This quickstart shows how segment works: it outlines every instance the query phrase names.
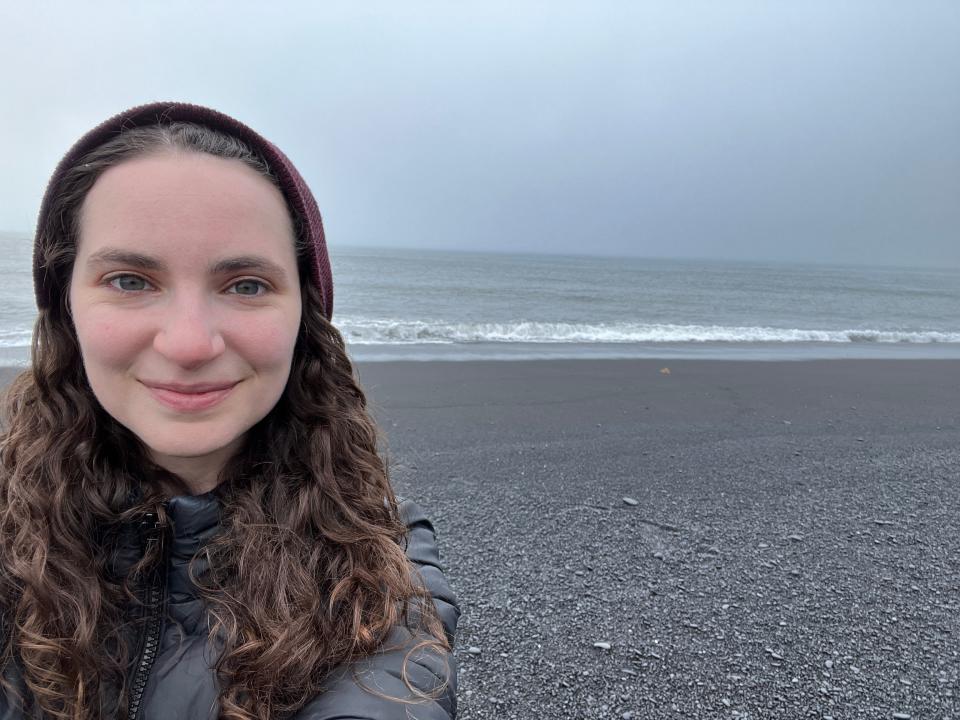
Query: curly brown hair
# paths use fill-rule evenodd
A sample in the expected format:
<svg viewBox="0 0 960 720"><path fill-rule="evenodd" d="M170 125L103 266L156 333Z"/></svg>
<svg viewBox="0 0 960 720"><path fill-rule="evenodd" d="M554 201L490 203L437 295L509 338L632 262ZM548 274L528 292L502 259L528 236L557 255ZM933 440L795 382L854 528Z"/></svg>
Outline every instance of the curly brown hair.
<svg viewBox="0 0 960 720"><path fill-rule="evenodd" d="M324 678L332 668L378 651L395 625L405 625L423 640L416 647L451 648L430 597L403 552L404 527L378 446L379 435L339 332L323 315L321 294L310 278L300 221L291 210L300 269L303 313L290 378L276 407L248 433L244 448L224 467L215 494L222 503L223 529L194 559L190 570L211 610L210 640L224 647L215 668L219 682L220 718L234 720L277 718L291 714L321 692ZM104 707L117 707L117 717L126 717L127 667L135 650L126 632L143 580L164 561L157 545L120 577L114 571L121 530L151 511L165 522L164 499L185 487L179 479L152 463L142 442L101 408L87 381L67 301L83 199L104 170L134 157L161 152L200 152L244 162L275 182L265 161L235 137L188 122L128 130L88 154L65 174L45 226L37 229L46 279L61 300L38 314L33 336L31 368L17 377L6 393L0 453L0 613L3 634L1 664L20 666L31 703L45 718L99 718ZM6 690L20 693L3 677Z"/></svg>

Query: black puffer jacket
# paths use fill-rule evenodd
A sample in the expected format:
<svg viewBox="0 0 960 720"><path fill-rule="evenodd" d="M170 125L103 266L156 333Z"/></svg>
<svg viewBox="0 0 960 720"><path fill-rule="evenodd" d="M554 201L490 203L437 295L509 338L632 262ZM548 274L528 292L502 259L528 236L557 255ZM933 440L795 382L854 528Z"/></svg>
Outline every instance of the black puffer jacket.
<svg viewBox="0 0 960 720"><path fill-rule="evenodd" d="M211 493L203 495L174 497L167 502L167 512L173 526L167 557L167 575L151 589L165 610L147 622L139 640L139 658L132 671L134 677L130 716L139 720L206 720L216 717L217 688L212 665L216 658L207 645L207 612L194 584L188 575L188 564L200 548L218 532L220 504ZM420 651L411 655L405 671L413 687L428 693L446 680L447 688L437 700L407 704L379 697L360 687L353 678L357 675L364 685L385 695L416 700L403 682L403 657L415 641L407 630L396 627L386 645L405 645L405 649L393 650L364 658L351 668L340 668L329 675L326 691L307 704L294 716L294 720L405 720L412 717L427 720L452 720L456 714L456 666L452 655L438 655ZM434 600L451 645L460 613L456 599L442 573L432 525L416 503L398 498L402 517L409 528L407 556L420 571ZM28 718L17 699L0 692L0 720ZM143 549L131 546L125 550L126 561L134 562ZM8 667L7 678L24 691L22 677ZM150 541L151 528L146 528L146 542Z"/></svg>

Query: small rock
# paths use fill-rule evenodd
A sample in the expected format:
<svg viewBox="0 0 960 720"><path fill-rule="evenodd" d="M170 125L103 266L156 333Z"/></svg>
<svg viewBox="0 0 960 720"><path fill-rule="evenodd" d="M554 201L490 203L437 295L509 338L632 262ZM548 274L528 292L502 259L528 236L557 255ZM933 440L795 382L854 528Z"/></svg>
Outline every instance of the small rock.
<svg viewBox="0 0 960 720"><path fill-rule="evenodd" d="M607 642L600 641L593 643L593 647L598 648L604 650L611 650L611 644Z"/></svg>
<svg viewBox="0 0 960 720"><path fill-rule="evenodd" d="M792 534L788 536L788 539L795 542L799 542L803 540L804 539L802 535L796 534Z"/></svg>
<svg viewBox="0 0 960 720"><path fill-rule="evenodd" d="M468 653L472 655L480 655L482 651L480 647L474 646L470 646L468 649Z"/></svg>
<svg viewBox="0 0 960 720"><path fill-rule="evenodd" d="M623 497L622 500L626 505L631 506L636 506L639 504L637 500L631 497Z"/></svg>
<svg viewBox="0 0 960 720"><path fill-rule="evenodd" d="M895 712L892 716L893 720L911 720L911 715L907 713L901 712Z"/></svg>
<svg viewBox="0 0 960 720"><path fill-rule="evenodd" d="M634 712L628 711L623 713L621 717L622 719L623 720L633 720L634 716Z"/></svg>
<svg viewBox="0 0 960 720"><path fill-rule="evenodd" d="M731 703L730 699L724 697L724 698L721 699L722 704L727 707L730 707L732 703Z"/></svg>
<svg viewBox="0 0 960 720"><path fill-rule="evenodd" d="M659 559L663 559L664 555L663 557L663 553L658 551L653 554L653 557Z"/></svg>
<svg viewBox="0 0 960 720"><path fill-rule="evenodd" d="M833 661L828 659L829 660L826 660L824 664L827 669L832 669L833 665Z"/></svg>

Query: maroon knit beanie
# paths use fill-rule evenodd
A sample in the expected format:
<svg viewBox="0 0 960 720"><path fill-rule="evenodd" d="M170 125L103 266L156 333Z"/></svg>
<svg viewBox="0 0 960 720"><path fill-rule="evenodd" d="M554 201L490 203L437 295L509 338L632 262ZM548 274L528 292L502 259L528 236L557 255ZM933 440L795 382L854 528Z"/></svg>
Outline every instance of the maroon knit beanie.
<svg viewBox="0 0 960 720"><path fill-rule="evenodd" d="M112 139L124 131L143 126L165 125L176 122L191 122L236 137L262 156L275 176L287 203L301 219L303 235L311 241L314 252L314 261L311 265L311 277L321 292L324 313L328 320L332 317L333 303L333 289L331 269L319 210L314 197L306 183L289 159L273 144L242 123L227 115L199 105L173 102L158 102L131 108L110 118L88 132L74 144L57 166L48 184L40 209L34 251L34 281L37 305L42 310L58 302L46 281L42 258L41 243L49 209L65 173L90 151Z"/></svg>

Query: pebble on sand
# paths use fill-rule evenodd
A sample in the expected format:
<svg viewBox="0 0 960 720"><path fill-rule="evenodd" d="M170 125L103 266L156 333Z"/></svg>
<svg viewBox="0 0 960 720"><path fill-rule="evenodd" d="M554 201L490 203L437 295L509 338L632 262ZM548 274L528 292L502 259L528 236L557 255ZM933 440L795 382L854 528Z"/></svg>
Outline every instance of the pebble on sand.
<svg viewBox="0 0 960 720"><path fill-rule="evenodd" d="M603 641L593 642L593 647L598 648L604 650L611 650L611 644Z"/></svg>
<svg viewBox="0 0 960 720"><path fill-rule="evenodd" d="M622 500L626 505L631 506L636 506L639 504L637 500L631 497L623 497Z"/></svg>

